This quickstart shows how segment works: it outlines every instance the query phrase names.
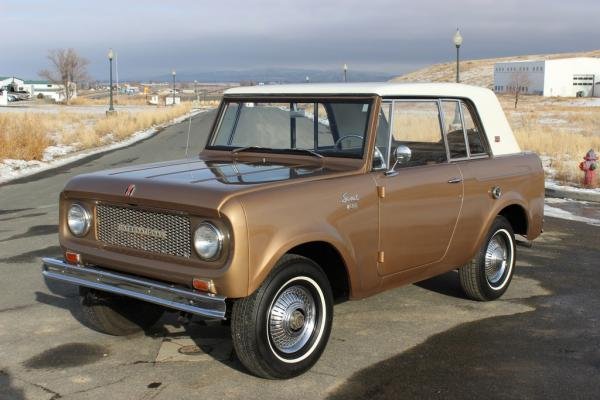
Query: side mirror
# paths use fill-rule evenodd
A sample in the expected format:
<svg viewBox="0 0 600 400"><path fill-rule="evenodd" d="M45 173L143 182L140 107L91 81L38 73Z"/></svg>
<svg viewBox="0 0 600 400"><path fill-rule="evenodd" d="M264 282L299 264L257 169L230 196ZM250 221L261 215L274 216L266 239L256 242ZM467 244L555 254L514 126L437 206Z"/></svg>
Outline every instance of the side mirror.
<svg viewBox="0 0 600 400"><path fill-rule="evenodd" d="M394 162L389 170L385 174L389 176L397 174L395 167L399 164L403 164L409 162L411 158L412 153L409 147L405 145L398 145L395 150L393 155L394 159Z"/></svg>

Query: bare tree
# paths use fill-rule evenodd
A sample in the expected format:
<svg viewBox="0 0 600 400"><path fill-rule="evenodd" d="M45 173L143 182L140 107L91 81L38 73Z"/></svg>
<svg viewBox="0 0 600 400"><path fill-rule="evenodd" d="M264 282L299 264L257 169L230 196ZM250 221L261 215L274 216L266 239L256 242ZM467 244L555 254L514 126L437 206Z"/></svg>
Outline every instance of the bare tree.
<svg viewBox="0 0 600 400"><path fill-rule="evenodd" d="M81 82L88 79L87 66L90 61L80 56L73 48L67 49L58 49L50 50L47 57L50 61L52 66L50 70L46 69L40 71L39 75L56 84L62 84L64 88L65 101L68 105L76 87L76 83Z"/></svg>
<svg viewBox="0 0 600 400"><path fill-rule="evenodd" d="M511 74L509 84L509 92L515 94L515 100L514 105L515 109L517 108L520 92L527 92L530 84L531 84L528 73L524 71L517 71Z"/></svg>

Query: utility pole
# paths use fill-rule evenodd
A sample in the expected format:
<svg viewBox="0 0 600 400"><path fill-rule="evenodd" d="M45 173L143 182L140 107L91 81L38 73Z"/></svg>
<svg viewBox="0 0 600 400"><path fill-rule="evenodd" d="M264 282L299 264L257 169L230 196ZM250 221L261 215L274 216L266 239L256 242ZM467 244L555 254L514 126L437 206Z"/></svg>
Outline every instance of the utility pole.
<svg viewBox="0 0 600 400"><path fill-rule="evenodd" d="M109 63L109 94L110 98L109 105L109 110L107 111L107 115L114 113L113 100L113 92L112 71L112 66L113 54L114 56L112 49L109 49L108 55Z"/></svg>
<svg viewBox="0 0 600 400"><path fill-rule="evenodd" d="M173 83L173 87L172 91L173 95L172 94L173 104L171 105L175 106L175 82L176 72L174 68L172 71Z"/></svg>

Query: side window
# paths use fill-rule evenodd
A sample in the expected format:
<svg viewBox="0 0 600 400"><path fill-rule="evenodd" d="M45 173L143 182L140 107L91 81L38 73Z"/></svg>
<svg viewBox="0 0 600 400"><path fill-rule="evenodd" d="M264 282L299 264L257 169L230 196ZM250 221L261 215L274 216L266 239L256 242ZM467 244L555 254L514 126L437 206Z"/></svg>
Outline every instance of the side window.
<svg viewBox="0 0 600 400"><path fill-rule="evenodd" d="M471 111L470 107L463 102L461 102L461 105L463 113L463 117L469 145L469 148L471 155L477 155L486 154L482 133L476 124Z"/></svg>
<svg viewBox="0 0 600 400"><path fill-rule="evenodd" d="M392 155L398 146L405 146L409 149L411 154L410 159L401 163L397 163L399 167L425 165L445 162L447 159L444 141L443 142L438 105L437 101L413 101L394 101L393 112L392 135Z"/></svg>
<svg viewBox="0 0 600 400"><path fill-rule="evenodd" d="M460 111L460 102L452 100L442 100L442 106L444 119L444 132L446 136L448 144L451 159L454 158L464 158L468 156Z"/></svg>

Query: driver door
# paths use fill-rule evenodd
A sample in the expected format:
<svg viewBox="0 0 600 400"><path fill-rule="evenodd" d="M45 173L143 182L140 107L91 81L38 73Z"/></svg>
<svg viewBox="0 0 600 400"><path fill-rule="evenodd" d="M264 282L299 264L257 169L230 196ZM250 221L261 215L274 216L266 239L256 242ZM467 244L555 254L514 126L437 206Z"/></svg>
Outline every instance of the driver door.
<svg viewBox="0 0 600 400"><path fill-rule="evenodd" d="M375 177L378 186L384 187L385 195L379 199L379 245L380 257L378 271L380 275L388 275L435 263L443 258L447 250L459 216L462 203L463 184L460 169L454 164L448 163L448 155L442 131L439 104L438 100L397 100L381 104L383 111L388 113L389 129L378 129L378 135L386 135L385 139L377 137L377 147L381 153L387 154L386 160L394 164L394 152L399 146L410 151L410 156L396 165L393 172L377 172Z"/></svg>

